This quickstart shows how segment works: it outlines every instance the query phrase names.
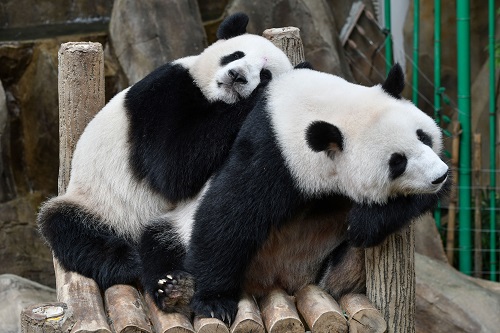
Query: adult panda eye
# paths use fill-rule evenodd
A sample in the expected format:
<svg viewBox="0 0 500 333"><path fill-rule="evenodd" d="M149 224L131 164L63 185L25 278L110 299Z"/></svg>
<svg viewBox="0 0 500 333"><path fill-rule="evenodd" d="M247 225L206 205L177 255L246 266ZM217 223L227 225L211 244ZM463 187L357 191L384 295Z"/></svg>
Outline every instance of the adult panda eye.
<svg viewBox="0 0 500 333"><path fill-rule="evenodd" d="M402 175L406 169L407 163L407 159L405 155L403 154L397 153L393 153L390 158L389 163L390 179L393 180Z"/></svg>
<svg viewBox="0 0 500 333"><path fill-rule="evenodd" d="M432 138L425 132L421 129L416 130L417 138L423 143L428 146L432 148L433 144Z"/></svg>
<svg viewBox="0 0 500 333"><path fill-rule="evenodd" d="M222 57L220 61L220 65L223 66L224 66L232 62L242 58L245 56L245 53L241 51L237 51L233 53Z"/></svg>

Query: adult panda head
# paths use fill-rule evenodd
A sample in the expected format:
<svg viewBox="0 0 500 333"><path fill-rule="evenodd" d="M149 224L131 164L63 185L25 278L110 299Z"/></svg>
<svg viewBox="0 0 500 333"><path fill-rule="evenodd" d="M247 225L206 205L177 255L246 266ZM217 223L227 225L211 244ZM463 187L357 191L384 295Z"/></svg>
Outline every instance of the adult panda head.
<svg viewBox="0 0 500 333"><path fill-rule="evenodd" d="M193 59L193 63L190 67L190 73L206 98L211 102L220 101L231 104L246 98L262 83L267 83L272 77L291 70L292 66L284 53L263 37L246 33L246 28L249 20L247 14L238 13L232 15L223 21L217 32L218 41L206 49L197 57Z"/></svg>
<svg viewBox="0 0 500 333"><path fill-rule="evenodd" d="M400 95L404 87L404 75L400 66L395 64L384 84L368 87L352 84L338 77L305 69L292 72L270 86L269 96L277 96L268 100L272 116L272 124L285 161L296 183L296 187L307 197L315 197L331 193L344 195L352 200L354 204L349 216L349 235L355 245L370 246L380 243L384 238L427 210L431 209L439 197L445 193L450 184L448 167L440 157L442 149L442 134L434 120Z"/></svg>

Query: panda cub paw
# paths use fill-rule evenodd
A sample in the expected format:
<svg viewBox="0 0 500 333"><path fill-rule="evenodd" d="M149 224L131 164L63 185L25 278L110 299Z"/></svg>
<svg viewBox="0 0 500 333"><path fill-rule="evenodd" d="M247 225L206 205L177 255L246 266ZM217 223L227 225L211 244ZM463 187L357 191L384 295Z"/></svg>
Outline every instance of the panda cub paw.
<svg viewBox="0 0 500 333"><path fill-rule="evenodd" d="M238 309L238 300L234 300L229 298L217 297L203 297L195 296L191 303L191 307L194 313L203 317L211 318L216 318L223 321L230 327L236 316Z"/></svg>
<svg viewBox="0 0 500 333"><path fill-rule="evenodd" d="M191 275L183 271L172 271L165 275L164 278L158 280L157 285L157 289L154 293L155 300L158 307L165 312L178 312L190 317L191 311L189 305L194 293L194 280Z"/></svg>

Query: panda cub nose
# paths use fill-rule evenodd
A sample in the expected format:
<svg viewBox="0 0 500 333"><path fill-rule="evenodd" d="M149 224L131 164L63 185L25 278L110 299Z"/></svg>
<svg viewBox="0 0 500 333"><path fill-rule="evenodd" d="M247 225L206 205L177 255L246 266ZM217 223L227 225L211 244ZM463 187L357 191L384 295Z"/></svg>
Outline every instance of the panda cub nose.
<svg viewBox="0 0 500 333"><path fill-rule="evenodd" d="M446 171L443 175L433 181L432 180L432 184L436 185L441 183L445 181L448 175L448 171Z"/></svg>
<svg viewBox="0 0 500 333"><path fill-rule="evenodd" d="M248 82L244 75L243 75L237 71L236 70L230 69L228 72L229 77L233 80L233 83L238 83L245 84Z"/></svg>

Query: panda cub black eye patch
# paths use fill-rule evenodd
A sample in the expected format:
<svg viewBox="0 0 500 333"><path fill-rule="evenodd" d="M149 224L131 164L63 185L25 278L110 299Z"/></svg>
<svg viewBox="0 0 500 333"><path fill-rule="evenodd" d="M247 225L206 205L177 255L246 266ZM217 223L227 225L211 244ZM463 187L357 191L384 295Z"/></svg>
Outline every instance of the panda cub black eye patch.
<svg viewBox="0 0 500 333"><path fill-rule="evenodd" d="M223 66L224 66L236 60L243 58L245 55L245 53L241 51L237 51L233 53L222 57L220 61L220 65Z"/></svg>
<svg viewBox="0 0 500 333"><path fill-rule="evenodd" d="M425 132L421 129L418 129L416 132L418 139L423 143L428 146L432 148L433 144L432 138Z"/></svg>
<svg viewBox="0 0 500 333"><path fill-rule="evenodd" d="M398 153L393 153L389 161L390 179L394 180L395 179L403 174L406 169L407 163L407 159L405 155Z"/></svg>

